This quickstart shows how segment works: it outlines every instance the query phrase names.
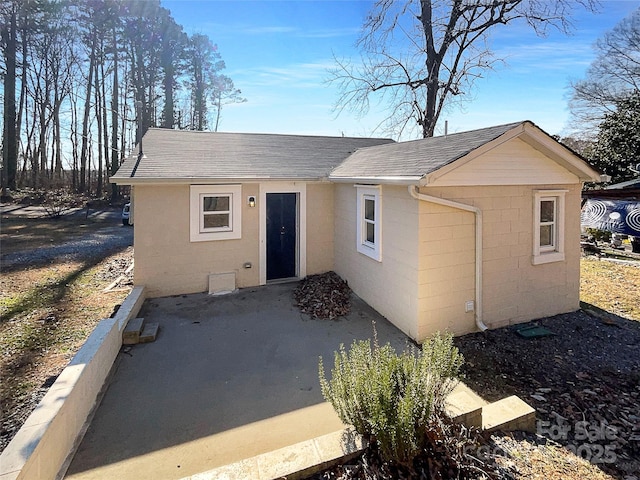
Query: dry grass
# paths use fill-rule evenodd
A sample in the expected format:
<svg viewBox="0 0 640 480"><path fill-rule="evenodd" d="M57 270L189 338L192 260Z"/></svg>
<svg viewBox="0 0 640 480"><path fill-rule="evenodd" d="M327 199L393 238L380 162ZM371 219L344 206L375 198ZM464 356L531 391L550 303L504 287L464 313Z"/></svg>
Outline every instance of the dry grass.
<svg viewBox="0 0 640 480"><path fill-rule="evenodd" d="M582 258L581 263L581 287L580 296L582 301L595 306L603 310L628 319L640 320L640 265L636 266L589 258Z"/></svg>
<svg viewBox="0 0 640 480"><path fill-rule="evenodd" d="M55 379L82 345L97 323L112 314L115 305L122 303L128 292L122 291L107 293L101 292L113 279L105 278L104 269L115 257L132 254L128 251L107 257L80 261L64 261L43 266L26 266L22 269L4 272L0 278L0 414L0 451L5 446ZM83 222L63 219L2 219L2 253L30 250L65 242L105 226L104 222Z"/></svg>
<svg viewBox="0 0 640 480"><path fill-rule="evenodd" d="M562 447L551 443L541 445L537 445L526 440L517 440L509 436L495 439L502 449L507 452L509 456L498 456L496 460L498 464L516 471L518 478L530 480L615 480L612 476L602 471L598 467L579 457Z"/></svg>

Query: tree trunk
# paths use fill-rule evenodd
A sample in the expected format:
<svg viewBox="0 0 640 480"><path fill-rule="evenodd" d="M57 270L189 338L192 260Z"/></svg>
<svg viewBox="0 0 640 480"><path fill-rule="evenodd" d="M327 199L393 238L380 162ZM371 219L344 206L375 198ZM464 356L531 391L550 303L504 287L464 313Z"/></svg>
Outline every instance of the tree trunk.
<svg viewBox="0 0 640 480"><path fill-rule="evenodd" d="M102 103L100 95L100 83L98 65L97 60L94 65L95 71L94 73L95 77L95 109L97 124L97 150L98 155L97 162L97 170L96 197L100 197L103 184L103 153L102 149L103 135L102 115L101 108Z"/></svg>
<svg viewBox="0 0 640 480"><path fill-rule="evenodd" d="M60 124L60 109L62 101L60 97L58 86L57 83L54 87L54 115L53 119L54 123L54 134L55 154L54 177L56 181L60 182L62 179L62 142Z"/></svg>
<svg viewBox="0 0 640 480"><path fill-rule="evenodd" d="M72 185L73 191L78 191L78 141L77 137L78 127L77 102L76 96L72 95L70 96L71 110L71 133L70 138L72 146Z"/></svg>
<svg viewBox="0 0 640 480"><path fill-rule="evenodd" d="M174 73L172 66L166 66L164 72L164 79L163 79L165 95L165 101L162 128L173 129L174 125L174 119L173 115L174 111L173 90Z"/></svg>
<svg viewBox="0 0 640 480"><path fill-rule="evenodd" d="M441 62L439 55L435 50L432 20L432 9L431 0L421 0L421 20L424 31L426 51L427 53L425 62L428 75L426 86L426 97L425 108L422 114L422 118L419 122L421 125L423 138L433 137L437 120L436 114L437 96L439 88L439 73Z"/></svg>
<svg viewBox="0 0 640 480"><path fill-rule="evenodd" d="M2 31L3 41L5 45L5 59L6 71L4 79L4 116L3 149L3 161L5 168L4 182L2 186L10 189L15 190L16 186L17 160L17 144L16 111L15 93L16 85L16 49L17 45L16 32L17 25L15 8L13 5L11 15L7 26Z"/></svg>
<svg viewBox="0 0 640 480"><path fill-rule="evenodd" d="M87 84L82 127L82 141L80 161L80 167L79 190L82 194L87 190L87 162L89 145L88 141L89 127L89 120L94 69L95 57L95 31L92 35L89 70L89 76Z"/></svg>
<svg viewBox="0 0 640 480"><path fill-rule="evenodd" d="M20 132L22 124L23 114L27 107L27 80L28 64L25 60L28 54L28 31L26 19L26 15L23 10L22 26L22 57L21 82L20 95L16 122L17 138L16 140L17 144L17 148L21 146L21 134ZM25 130L29 129L25 121ZM22 144L22 150L24 153L24 144ZM25 175L23 170L22 177Z"/></svg>
<svg viewBox="0 0 640 480"><path fill-rule="evenodd" d="M119 93L118 66L118 55L116 34L115 29L113 33L112 46L114 55L112 95L111 110L112 117L111 122L111 166L110 174L114 175L119 167L118 144L118 115L119 101L118 97ZM118 198L118 188L115 183L111 185L111 203L115 203Z"/></svg>
<svg viewBox="0 0 640 480"><path fill-rule="evenodd" d="M215 123L215 127L214 132L218 132L219 123L221 116L221 110L222 106L221 97L221 91L218 92L217 103L217 109Z"/></svg>
<svg viewBox="0 0 640 480"><path fill-rule="evenodd" d="M107 117L106 94L105 78L104 69L104 60L101 64L101 99L102 117L103 135L104 143L103 141L104 157L105 171L108 177L110 169L109 142ZM100 195L101 197L103 193L103 188L101 188Z"/></svg>
<svg viewBox="0 0 640 480"><path fill-rule="evenodd" d="M49 80L48 63L45 67L45 80L44 91L41 91L41 95L38 107L39 107L39 134L38 149L40 166L39 168L39 172L36 177L39 185L42 181L42 180L47 178L47 141L46 134L49 121L47 117L47 112L49 105L49 91L50 87Z"/></svg>

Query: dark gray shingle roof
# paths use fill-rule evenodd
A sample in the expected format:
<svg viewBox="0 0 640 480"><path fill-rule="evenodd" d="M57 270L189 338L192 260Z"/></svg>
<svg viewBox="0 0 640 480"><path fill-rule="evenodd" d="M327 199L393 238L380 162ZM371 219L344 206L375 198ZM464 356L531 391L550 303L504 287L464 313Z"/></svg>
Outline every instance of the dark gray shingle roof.
<svg viewBox="0 0 640 480"><path fill-rule="evenodd" d="M333 170L330 179L351 178L402 177L421 177L451 163L487 143L499 137L508 131L522 125L523 121L471 131L430 138L384 145L359 149Z"/></svg>
<svg viewBox="0 0 640 480"><path fill-rule="evenodd" d="M338 165L359 148L394 142L390 139L337 137L234 133L223 133L182 131L152 128L148 130L143 139L144 157L135 168L137 156L129 157L112 178L121 182L130 178L134 167L136 180L203 179L240 179L244 178L299 179L317 179L326 178L334 167Z"/></svg>

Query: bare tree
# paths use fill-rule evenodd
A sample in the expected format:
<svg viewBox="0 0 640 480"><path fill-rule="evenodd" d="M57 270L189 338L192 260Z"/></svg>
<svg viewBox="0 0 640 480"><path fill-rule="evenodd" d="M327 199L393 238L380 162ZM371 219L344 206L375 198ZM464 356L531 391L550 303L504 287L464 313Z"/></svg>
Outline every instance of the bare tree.
<svg viewBox="0 0 640 480"><path fill-rule="evenodd" d="M0 0L0 78L4 86L0 93L2 105L2 187L13 189L25 186L44 187L61 184L68 178L78 192L100 196L108 189L104 179L116 172L133 143L137 124L133 110L137 101L141 101L140 117L144 128L161 125L167 128L175 128L176 104L192 99L198 113L183 116L196 119L195 128L206 128L207 107L217 107L212 95L217 72L224 67L220 54L208 38L203 36L199 51L188 44L188 37L158 0ZM200 55L198 67L189 64L195 55ZM112 186L111 197L115 200L118 195L118 187ZM220 103L226 103L223 91Z"/></svg>
<svg viewBox="0 0 640 480"><path fill-rule="evenodd" d="M565 32L570 29L570 11L579 4L593 10L597 0L509 0L377 0L364 24L361 36L357 44L361 51L361 63L336 59L337 67L330 72L330 81L339 83L340 94L335 106L338 113L347 108L360 114L367 114L371 101L386 102L389 112L383 123L386 130L399 135L408 128L418 127L423 138L433 136L440 114L452 100L452 96L462 100L469 93L475 80L493 67L496 61L488 45L488 35L495 27L519 21L526 22L538 35L544 35L551 25Z"/></svg>
<svg viewBox="0 0 640 480"><path fill-rule="evenodd" d="M571 84L572 94L570 105L572 116L572 122L579 131L596 131L595 126L601 122L606 115L615 112L619 103L628 97L631 93L640 91L640 7L615 26L613 30L607 33L595 43L596 58L589 67L583 80L576 81Z"/></svg>

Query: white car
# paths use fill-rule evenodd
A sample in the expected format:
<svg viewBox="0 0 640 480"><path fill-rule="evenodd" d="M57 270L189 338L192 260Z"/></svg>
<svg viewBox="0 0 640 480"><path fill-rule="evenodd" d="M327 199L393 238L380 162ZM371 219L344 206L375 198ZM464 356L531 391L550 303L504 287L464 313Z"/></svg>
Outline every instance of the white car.
<svg viewBox="0 0 640 480"><path fill-rule="evenodd" d="M131 203L129 202L124 205L122 212L122 221L123 225L128 226L130 225L129 221L130 215L130 211Z"/></svg>

